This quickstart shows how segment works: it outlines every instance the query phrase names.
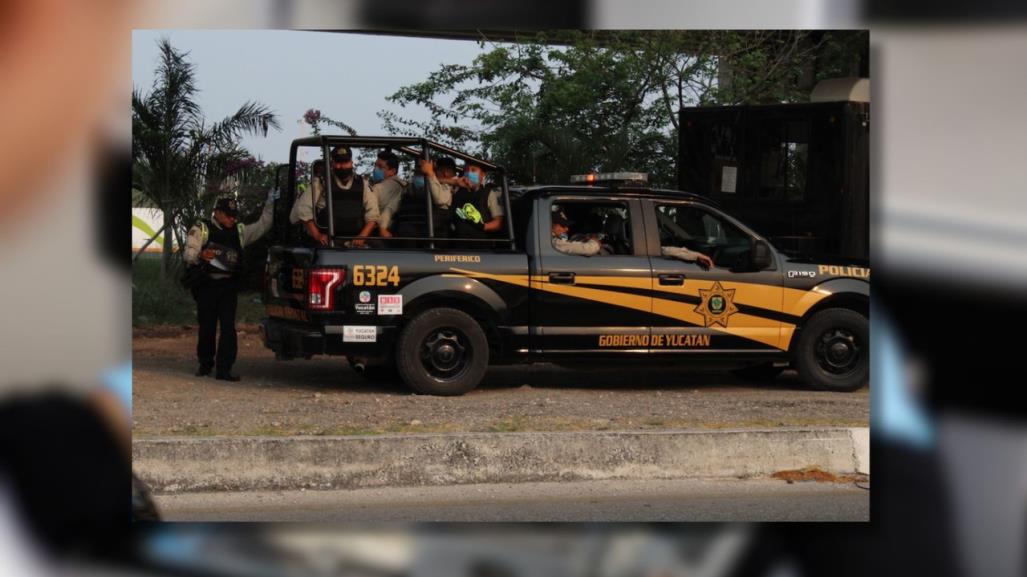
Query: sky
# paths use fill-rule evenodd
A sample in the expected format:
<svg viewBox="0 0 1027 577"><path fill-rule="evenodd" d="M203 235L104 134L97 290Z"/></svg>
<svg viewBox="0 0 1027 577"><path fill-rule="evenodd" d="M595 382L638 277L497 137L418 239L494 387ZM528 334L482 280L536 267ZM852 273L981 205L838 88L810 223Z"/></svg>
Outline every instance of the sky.
<svg viewBox="0 0 1027 577"><path fill-rule="evenodd" d="M197 101L208 123L217 121L233 113L248 99L267 105L278 114L281 131L270 131L267 137L244 136L241 143L257 158L270 162L288 162L289 144L294 139L312 134L310 126L302 121L303 114L310 108L320 109L323 115L350 125L361 135L384 135L377 111L388 109L419 120L428 119L424 109L402 108L385 100L402 86L423 80L441 64L469 64L481 51L477 42L322 32L255 30L134 30L133 35L132 60L132 86L147 93L152 89L158 57L158 40L165 35L177 50L189 52L188 60L196 65L195 78L198 89Z"/></svg>

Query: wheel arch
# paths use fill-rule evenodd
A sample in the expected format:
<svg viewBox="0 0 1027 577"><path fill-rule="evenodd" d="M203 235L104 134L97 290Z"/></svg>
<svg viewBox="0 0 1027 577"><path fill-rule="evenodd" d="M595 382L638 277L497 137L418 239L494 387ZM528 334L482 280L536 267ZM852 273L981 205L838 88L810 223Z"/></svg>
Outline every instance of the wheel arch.
<svg viewBox="0 0 1027 577"><path fill-rule="evenodd" d="M507 315L507 307L505 302L493 289L476 279L464 277L438 275L421 279L412 283L399 292L403 295L404 304L403 319L399 325L400 329L408 321L422 312L433 308L446 307L462 311L476 320L482 326L492 352L500 352L501 340L498 328Z"/></svg>
<svg viewBox="0 0 1027 577"><path fill-rule="evenodd" d="M790 339L788 351L794 356L796 350L796 346L804 328L812 317L823 310L837 308L851 310L860 314L869 320L870 314L869 285L865 282L851 279L837 279L820 284L813 290L823 290L832 293L819 301L804 313L798 323Z"/></svg>

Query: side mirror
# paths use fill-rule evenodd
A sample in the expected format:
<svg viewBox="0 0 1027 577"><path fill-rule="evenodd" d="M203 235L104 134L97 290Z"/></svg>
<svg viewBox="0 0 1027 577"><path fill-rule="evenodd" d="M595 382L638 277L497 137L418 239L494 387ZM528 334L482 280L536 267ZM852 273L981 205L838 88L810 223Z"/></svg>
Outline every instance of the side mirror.
<svg viewBox="0 0 1027 577"><path fill-rule="evenodd" d="M752 270L756 271L760 271L770 267L772 262L771 248L766 241L753 239L752 249L750 253L751 257Z"/></svg>

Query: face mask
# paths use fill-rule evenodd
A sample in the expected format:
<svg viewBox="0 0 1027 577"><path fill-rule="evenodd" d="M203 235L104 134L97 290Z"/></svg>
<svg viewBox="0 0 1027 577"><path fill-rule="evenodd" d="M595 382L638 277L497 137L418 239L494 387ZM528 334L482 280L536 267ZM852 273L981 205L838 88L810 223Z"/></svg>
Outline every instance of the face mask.
<svg viewBox="0 0 1027 577"><path fill-rule="evenodd" d="M337 169L333 171L336 177L342 180L346 180L350 178L353 173L352 167L345 169Z"/></svg>
<svg viewBox="0 0 1027 577"><path fill-rule="evenodd" d="M480 178L478 172L468 172L467 175L468 180L472 185L476 186L480 184Z"/></svg>
<svg viewBox="0 0 1027 577"><path fill-rule="evenodd" d="M377 183L383 181L385 177L383 170L379 168L375 168L372 173L371 178L372 182Z"/></svg>
<svg viewBox="0 0 1027 577"><path fill-rule="evenodd" d="M419 191L424 190L425 186L425 177L419 175L414 177L413 181L415 189Z"/></svg>
<svg viewBox="0 0 1027 577"><path fill-rule="evenodd" d="M568 240L568 236L566 233L562 233L558 235L557 234L557 238L564 241Z"/></svg>

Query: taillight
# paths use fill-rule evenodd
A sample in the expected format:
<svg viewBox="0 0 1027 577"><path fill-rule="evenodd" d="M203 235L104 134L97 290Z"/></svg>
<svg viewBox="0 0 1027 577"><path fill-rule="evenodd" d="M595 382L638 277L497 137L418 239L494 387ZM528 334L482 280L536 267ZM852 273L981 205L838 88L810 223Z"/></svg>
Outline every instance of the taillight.
<svg viewBox="0 0 1027 577"><path fill-rule="evenodd" d="M345 269L311 269L309 273L307 285L307 301L308 309L315 310L331 310L333 305L335 289L345 281Z"/></svg>

